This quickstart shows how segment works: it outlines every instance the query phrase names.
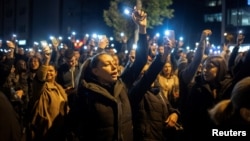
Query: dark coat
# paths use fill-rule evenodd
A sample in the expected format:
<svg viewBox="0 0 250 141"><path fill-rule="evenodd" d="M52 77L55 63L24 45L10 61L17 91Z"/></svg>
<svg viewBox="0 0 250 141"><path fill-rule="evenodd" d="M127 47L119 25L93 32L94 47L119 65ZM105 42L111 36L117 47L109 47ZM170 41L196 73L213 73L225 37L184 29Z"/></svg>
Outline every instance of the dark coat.
<svg viewBox="0 0 250 141"><path fill-rule="evenodd" d="M62 87L63 85L63 88L71 87L72 85L72 74L71 74L69 66L65 63L63 64L58 68L57 72L57 76L56 80ZM74 78L76 78L80 70L80 68L81 64L80 64L76 66L75 65Z"/></svg>
<svg viewBox="0 0 250 141"><path fill-rule="evenodd" d="M210 109L216 104L223 99L224 99L224 95L229 87L231 86L231 80L226 79L215 86L211 86L206 82L202 79L202 76L197 76L196 78L196 82L192 88L188 97L187 101L186 110L188 110L184 113L188 115L184 116L186 117L186 127L184 128L189 135L190 139L200 139L197 137L202 137L202 138L211 136L211 132L215 125L211 119L210 118L208 111ZM218 90L216 90L217 95L218 96L214 97L211 87L213 87ZM198 133L201 135L197 136L197 134Z"/></svg>
<svg viewBox="0 0 250 141"><path fill-rule="evenodd" d="M132 66L127 68L121 76L116 83L111 86L105 86L93 80L82 80L80 89L78 89L77 94L78 98L75 106L70 109L68 121L70 130L72 130L80 140L103 141L133 141L133 135L132 114L131 107L128 95L129 88L133 83L138 76L139 76L140 72L147 61L147 44L146 35L141 35L140 33L138 47L136 51L136 59Z"/></svg>
<svg viewBox="0 0 250 141"><path fill-rule="evenodd" d="M122 139L126 141L131 141L133 136L131 108L127 94L127 90L122 81L118 80L115 85L108 88L94 83L90 83L84 82L84 89L79 90L79 94L78 103L81 104L77 107L81 109L79 109L80 127L79 139L84 140L88 139L97 141L98 140L105 140L110 141L115 140ZM114 90L112 93L108 90Z"/></svg>
<svg viewBox="0 0 250 141"><path fill-rule="evenodd" d="M20 141L21 139L21 129L20 125L18 121L18 117L12 106L10 102L5 95L1 92L0 93L0 129L0 140L3 141Z"/></svg>
<svg viewBox="0 0 250 141"><path fill-rule="evenodd" d="M178 113L177 110L173 109L167 100L167 99L163 98L163 97L159 90L159 87L151 88L152 83L154 82L157 76L162 69L165 64L165 61L161 60L162 56L158 54L155 58L155 59L152 63L149 68L142 77L135 85L131 90L130 92L130 96L133 113L134 135L134 140L136 141L153 140L161 141L165 140L164 132L166 128L165 127L165 122L167 118L170 114L174 112Z"/></svg>

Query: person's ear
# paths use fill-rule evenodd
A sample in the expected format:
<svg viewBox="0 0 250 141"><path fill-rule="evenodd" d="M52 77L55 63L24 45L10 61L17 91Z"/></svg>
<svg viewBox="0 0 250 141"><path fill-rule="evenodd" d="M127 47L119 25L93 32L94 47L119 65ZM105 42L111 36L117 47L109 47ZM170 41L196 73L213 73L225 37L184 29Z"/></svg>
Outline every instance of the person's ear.
<svg viewBox="0 0 250 141"><path fill-rule="evenodd" d="M98 76L98 69L97 68L93 68L92 71L93 74L97 76Z"/></svg>
<svg viewBox="0 0 250 141"><path fill-rule="evenodd" d="M248 122L250 122L250 109L244 107L240 109L240 114L243 119Z"/></svg>

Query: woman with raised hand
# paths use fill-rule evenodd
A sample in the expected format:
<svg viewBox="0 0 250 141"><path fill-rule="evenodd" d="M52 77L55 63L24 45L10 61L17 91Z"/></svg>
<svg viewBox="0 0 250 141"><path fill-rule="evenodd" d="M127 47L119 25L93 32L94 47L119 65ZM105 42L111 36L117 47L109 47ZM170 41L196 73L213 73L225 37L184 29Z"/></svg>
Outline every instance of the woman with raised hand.
<svg viewBox="0 0 250 141"><path fill-rule="evenodd" d="M132 66L127 68L120 77L119 77L117 68L111 55L105 52L99 53L88 59L83 64L80 73L77 90L77 102L75 106L71 108L68 118L70 129L80 141L92 140L113 141L119 140L128 141L133 141L133 134L132 115L131 106L129 98L129 89L133 84L133 83L139 75L141 70L147 61L147 50L146 27L147 22L146 13L140 10L135 10L132 15L132 17L136 24L139 25L139 38L138 47L136 51L136 58Z"/></svg>
<svg viewBox="0 0 250 141"><path fill-rule="evenodd" d="M201 75L196 77L194 86L192 87L187 100L186 111L187 109L186 115L186 120L187 124L184 128L189 134L189 140L198 140L205 137L210 137L212 128L214 128L214 125L209 116L208 111L211 108L217 103L222 100L226 91L229 87L228 82L230 82L230 78L227 77L227 70L226 63L223 57L219 56L208 56L202 64L202 70ZM196 135L199 131L200 135Z"/></svg>
<svg viewBox="0 0 250 141"><path fill-rule="evenodd" d="M36 73L36 75L33 81L33 93L29 105L29 109L32 109L29 114L29 118L28 121L29 123L28 140L37 141L54 140L59 141L63 141L66 139L65 132L65 122L66 116L69 110L68 107L68 103L67 96L64 89L55 80L57 73L56 67L50 64L51 55L48 50L44 50L44 63L39 68Z"/></svg>

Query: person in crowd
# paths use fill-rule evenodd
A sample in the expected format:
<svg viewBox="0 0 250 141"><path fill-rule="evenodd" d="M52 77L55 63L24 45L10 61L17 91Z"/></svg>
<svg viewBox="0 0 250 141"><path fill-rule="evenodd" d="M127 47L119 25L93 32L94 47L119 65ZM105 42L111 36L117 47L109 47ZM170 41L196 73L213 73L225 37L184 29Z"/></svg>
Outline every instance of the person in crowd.
<svg viewBox="0 0 250 141"><path fill-rule="evenodd" d="M214 125L210 119L207 111L217 103L222 100L223 95L230 85L228 85L228 81L227 74L227 70L226 63L223 57L219 56L208 56L202 64L202 72L200 76L196 76L195 83L192 87L188 96L186 106L186 116L185 114L186 120L186 126L184 127L185 131L189 134L188 138L191 140L198 140L202 138L206 137L211 136L211 130ZM203 131L200 136L196 134L201 130Z"/></svg>
<svg viewBox="0 0 250 141"><path fill-rule="evenodd" d="M135 94L141 97L131 97L131 101L133 114L134 136L134 140L137 141L155 140L162 141L168 140L168 133L167 128L175 128L177 123L179 111L171 107L171 105L168 100L164 95L164 93L160 91L160 87L153 83L166 62L167 58L171 51L171 45L164 48L164 53L159 52L154 58L153 62L149 61L144 67L142 71L139 79L135 82L134 86L131 90L131 95ZM171 44L171 41L168 42Z"/></svg>
<svg viewBox="0 0 250 141"><path fill-rule="evenodd" d="M183 139L185 139L185 130L186 118L185 116L189 114L186 109L186 105L188 94L191 88L194 83L191 83L194 78L196 75L202 61L204 54L205 47L206 43L206 38L212 34L211 30L207 29L206 29L204 30L203 30L201 35L199 45L196 50L193 58L191 62L189 64L186 60L186 62L182 62L184 63L183 69L178 69L179 87L179 104L178 108L181 114L180 119L183 125L184 130ZM173 56L171 53L171 60ZM174 60L173 62L175 62Z"/></svg>
<svg viewBox="0 0 250 141"><path fill-rule="evenodd" d="M232 94L230 99L223 100L218 103L210 109L209 110L209 114L214 123L219 127L219 129L229 130L231 129L235 130L242 131L244 130L249 132L250 126L250 117L249 119L250 111L250 102L249 104L250 98L250 94L249 96L250 90L250 77L248 76L239 81L234 87L232 91Z"/></svg>
<svg viewBox="0 0 250 141"><path fill-rule="evenodd" d="M68 96L69 103L70 107L74 102L76 93L75 88L76 87L75 84L76 78L80 71L80 67L81 65L77 60L75 55L74 50L69 48L69 49L66 50L64 56L65 63L60 66L59 67L57 72L58 72L56 79L57 83L59 83L65 90Z"/></svg>
<svg viewBox="0 0 250 141"><path fill-rule="evenodd" d="M26 55L25 56L25 52L24 48L20 47L17 49L17 53L15 55L15 65L17 61L21 59L25 61L25 62L29 60L28 59Z"/></svg>
<svg viewBox="0 0 250 141"><path fill-rule="evenodd" d="M112 56L115 62L115 64L117 67L117 68L119 75L121 75L124 69L124 67L120 64L120 60L118 55L117 54L113 54Z"/></svg>
<svg viewBox="0 0 250 141"><path fill-rule="evenodd" d="M18 117L17 114L13 108L13 107L9 100L6 96L7 95L3 89L3 84L5 83L8 76L12 67L12 65L6 64L1 62L0 65L0 72L1 76L0 83L0 122L0 140L3 141L21 141L21 127L18 121Z"/></svg>
<svg viewBox="0 0 250 141"><path fill-rule="evenodd" d="M167 61L164 66L160 73L159 74L156 80L156 81L159 85L161 89L160 89L164 95L165 98L168 99L171 104L174 108L178 108L179 96L179 79L177 75L175 74L174 70L170 61Z"/></svg>
<svg viewBox="0 0 250 141"><path fill-rule="evenodd" d="M18 77L18 87L16 87L16 89L23 90L24 94L24 97L27 104L28 100L28 84L27 77L28 79L27 70L27 65L25 61L21 59L22 60L18 60L15 66L15 72Z"/></svg>
<svg viewBox="0 0 250 141"><path fill-rule="evenodd" d="M78 100L76 106L71 108L69 114L69 122L70 127L80 141L85 140L101 140L105 141L116 140L133 141L133 133L132 116L131 105L129 99L129 89L133 84L137 77L139 76L140 72L147 61L147 50L146 27L147 20L145 11L135 10L132 15L133 20L139 25L139 38L136 58L132 66L127 68L128 70L123 73L119 78L117 68L111 55L105 52L98 53L84 62L81 70L77 92ZM132 95L136 97L138 95Z"/></svg>
<svg viewBox="0 0 250 141"><path fill-rule="evenodd" d="M62 86L55 81L57 73L55 66L49 63L50 61L51 55L48 50L45 49L43 52L44 56L44 60L43 65L40 66L36 73L35 78L33 82L33 95L30 101L29 105L31 110L29 114L29 129L27 139L34 141L40 141L51 140L64 141L66 137L65 128L65 124L66 116L69 110L68 104L67 95L65 91Z"/></svg>
<svg viewBox="0 0 250 141"><path fill-rule="evenodd" d="M64 58L64 54L68 47L66 47L65 43L63 48L59 48L59 56L58 60L57 65L60 66L65 63Z"/></svg>
<svg viewBox="0 0 250 141"><path fill-rule="evenodd" d="M153 60L157 53L158 44L153 42L153 44L152 42L149 46L149 52L148 59L149 61L153 61Z"/></svg>
<svg viewBox="0 0 250 141"><path fill-rule="evenodd" d="M237 55L238 57L240 53L239 52L240 45L244 42L245 36L242 34L238 34L236 41L237 41L236 45L233 49L230 55L228 62L228 67L227 65L229 73L232 77L233 77L238 70L238 67L236 66L239 66L236 62Z"/></svg>
<svg viewBox="0 0 250 141"><path fill-rule="evenodd" d="M78 64L79 62L80 64L80 55L81 57L80 50L78 49L74 49L74 57L75 55L77 66Z"/></svg>
<svg viewBox="0 0 250 141"><path fill-rule="evenodd" d="M29 59L27 63L28 73L27 71L28 77L27 79L28 83L28 97L31 98L32 96L33 90L32 90L33 88L32 83L33 85L33 81L35 77L36 73L38 69L42 64L42 63L41 59L35 56L34 56L30 58Z"/></svg>

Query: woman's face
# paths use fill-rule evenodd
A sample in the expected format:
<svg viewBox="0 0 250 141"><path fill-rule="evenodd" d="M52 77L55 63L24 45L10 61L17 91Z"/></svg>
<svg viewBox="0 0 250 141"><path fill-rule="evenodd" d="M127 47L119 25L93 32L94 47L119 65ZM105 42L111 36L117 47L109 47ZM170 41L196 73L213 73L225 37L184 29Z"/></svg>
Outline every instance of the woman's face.
<svg viewBox="0 0 250 141"><path fill-rule="evenodd" d="M53 65L52 67L51 64L48 69L48 71L46 77L46 81L49 82L54 82L57 74L55 69Z"/></svg>
<svg viewBox="0 0 250 141"><path fill-rule="evenodd" d="M105 54L100 56L99 57L99 61L96 68L93 68L92 71L97 77L100 82L103 83L111 83L115 82L118 78L118 73L117 68L115 64L112 56Z"/></svg>
<svg viewBox="0 0 250 141"><path fill-rule="evenodd" d="M214 81L218 73L218 67L217 67L208 60L206 61L205 61L202 67L202 73L205 80L209 82Z"/></svg>
<svg viewBox="0 0 250 141"><path fill-rule="evenodd" d="M172 67L170 63L166 63L163 68L163 74L166 76L170 75L172 70Z"/></svg>
<svg viewBox="0 0 250 141"><path fill-rule="evenodd" d="M39 68L39 60L37 58L33 58L30 63L30 65L31 69L35 70Z"/></svg>
<svg viewBox="0 0 250 141"><path fill-rule="evenodd" d="M119 64L119 58L117 56L113 56L114 62L115 65L118 66L119 66L120 62Z"/></svg>
<svg viewBox="0 0 250 141"><path fill-rule="evenodd" d="M18 62L20 67L20 68L25 70L26 68L26 62L22 60Z"/></svg>

